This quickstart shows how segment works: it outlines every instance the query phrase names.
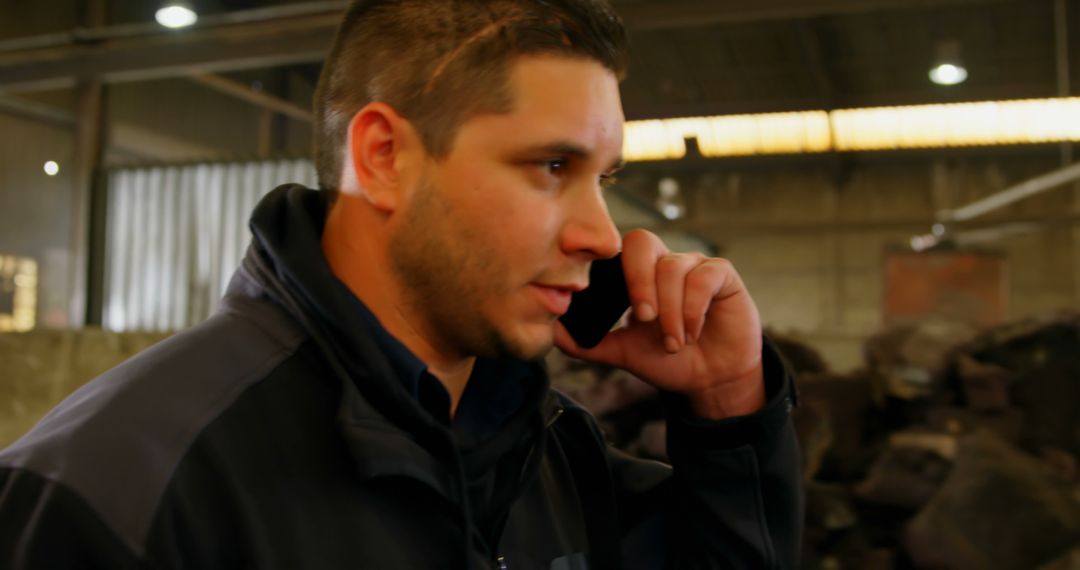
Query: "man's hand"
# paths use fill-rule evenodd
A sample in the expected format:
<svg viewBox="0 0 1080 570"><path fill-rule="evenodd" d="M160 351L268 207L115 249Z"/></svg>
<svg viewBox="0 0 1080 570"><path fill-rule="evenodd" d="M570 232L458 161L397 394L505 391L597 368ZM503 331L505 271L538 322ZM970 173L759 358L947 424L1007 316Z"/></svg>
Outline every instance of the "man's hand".
<svg viewBox="0 0 1080 570"><path fill-rule="evenodd" d="M570 356L611 365L627 370L661 390L684 394L689 400L693 411L702 417L717 419L753 413L764 405L765 395L761 359L762 347L760 317L751 297L731 263L724 259L707 257L697 253L673 254L656 235L644 230L635 230L624 236L622 261L632 304L631 321L627 326L611 332L594 349L583 349L576 344L560 322L556 324L555 344Z"/></svg>

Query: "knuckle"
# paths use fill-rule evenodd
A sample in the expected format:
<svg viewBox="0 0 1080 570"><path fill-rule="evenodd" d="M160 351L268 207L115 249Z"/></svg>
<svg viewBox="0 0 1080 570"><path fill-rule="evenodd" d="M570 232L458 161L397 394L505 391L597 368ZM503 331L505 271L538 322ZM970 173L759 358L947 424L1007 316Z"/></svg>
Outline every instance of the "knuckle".
<svg viewBox="0 0 1080 570"><path fill-rule="evenodd" d="M696 270L687 275L686 282L686 286L688 295L693 293L700 288L706 287L716 278L716 273L710 271L704 267L700 267L701 270Z"/></svg>
<svg viewBox="0 0 1080 570"><path fill-rule="evenodd" d="M676 267L689 269L699 264L700 263L695 254L689 253L680 253L670 252L663 255L659 258L658 263L663 263L672 265Z"/></svg>
<svg viewBox="0 0 1080 570"><path fill-rule="evenodd" d="M623 237L624 248L632 245L636 246L640 243L647 243L658 239L655 235L648 231L643 229L635 229L626 233Z"/></svg>
<svg viewBox="0 0 1080 570"><path fill-rule="evenodd" d="M734 266L730 261L725 259L714 258L706 261L699 266L699 271L695 271L699 278L705 280L720 278L735 272Z"/></svg>
<svg viewBox="0 0 1080 570"><path fill-rule="evenodd" d="M657 263L660 265L670 266L679 263L680 259L680 254L668 253L659 257Z"/></svg>
<svg viewBox="0 0 1080 570"><path fill-rule="evenodd" d="M682 265L681 261L676 254L667 254L662 256L657 260L656 267L656 271L659 277L664 278L677 273Z"/></svg>
<svg viewBox="0 0 1080 570"><path fill-rule="evenodd" d="M707 279L710 277L730 270L731 266L730 262L724 259L716 258L710 258L702 256L702 258L696 265L690 275L697 279Z"/></svg>
<svg viewBox="0 0 1080 570"><path fill-rule="evenodd" d="M734 265L729 259L723 258L709 258L708 261L709 264L721 269L734 270Z"/></svg>

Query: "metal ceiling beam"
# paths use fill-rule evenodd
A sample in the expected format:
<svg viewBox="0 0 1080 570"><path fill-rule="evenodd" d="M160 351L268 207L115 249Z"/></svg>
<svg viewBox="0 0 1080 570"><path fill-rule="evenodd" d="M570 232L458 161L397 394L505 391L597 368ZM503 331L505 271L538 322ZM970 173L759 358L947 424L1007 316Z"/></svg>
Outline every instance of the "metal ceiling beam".
<svg viewBox="0 0 1080 570"><path fill-rule="evenodd" d="M1055 93L1051 84L1019 83L1011 83L985 87L964 87L951 91L893 91L874 93L846 93L840 102L844 108L939 104L978 101L1052 97ZM829 106L816 96L793 98L786 97L696 102L650 102L646 105L638 104L631 100L624 100L624 110L628 120L635 120L682 117L820 110Z"/></svg>
<svg viewBox="0 0 1080 570"><path fill-rule="evenodd" d="M1008 0L726 0L722 2L703 2L699 0L678 0L669 2L618 3L616 9L630 28L642 30L698 27L715 24L808 18L830 15L927 8L939 8L946 5L985 4L991 2Z"/></svg>
<svg viewBox="0 0 1080 570"><path fill-rule="evenodd" d="M280 98L252 88L240 82L216 75L208 74L197 74L190 77L192 81L218 91L235 97L261 107L307 123L313 123L313 115L311 111L301 106Z"/></svg>
<svg viewBox="0 0 1080 570"><path fill-rule="evenodd" d="M140 160L171 161L216 157L222 154L222 150L213 148L183 140L130 124L122 123L112 123L111 130L110 143L114 148ZM0 96L0 112L48 124L61 128L74 130L77 124L77 118L70 112L37 102L9 96Z"/></svg>
<svg viewBox="0 0 1080 570"><path fill-rule="evenodd" d="M276 66L319 61L328 49L341 14L340 2L316 2L317 10L285 14L262 8L257 18L232 14L185 31L156 31L144 25L64 37L53 34L40 42L31 37L6 46L0 42L0 91L34 90L69 86L79 77L98 77L106 82L129 81ZM629 28L639 30L691 27L713 24L813 17L825 15L1007 1L1003 0L728 0L724 2L701 2L697 0L678 0L674 2L620 3L617 8Z"/></svg>
<svg viewBox="0 0 1080 570"><path fill-rule="evenodd" d="M14 97L0 96L0 113L3 113L51 125L56 127L74 129L76 118L70 113L39 103Z"/></svg>
<svg viewBox="0 0 1080 570"><path fill-rule="evenodd" d="M59 47L72 44L100 42L104 40L169 33L163 30L160 25L152 21L143 21L96 28L78 27L70 30L26 37L18 37L0 40L0 52L6 52L34 48ZM349 5L349 0L334 0L310 1L199 16L197 29L206 29L238 24L248 24L330 13L340 14Z"/></svg>
<svg viewBox="0 0 1080 570"><path fill-rule="evenodd" d="M0 52L0 91L21 91L68 87L79 77L99 77L108 82L133 81L245 69L273 67L298 63L319 61L325 53L341 14L336 12L283 19L142 36L107 39L89 43Z"/></svg>
<svg viewBox="0 0 1080 570"><path fill-rule="evenodd" d="M1080 163L1076 163L1025 181L962 207L937 213L938 219L943 222L965 222L1005 206L1055 188L1072 181L1080 179Z"/></svg>

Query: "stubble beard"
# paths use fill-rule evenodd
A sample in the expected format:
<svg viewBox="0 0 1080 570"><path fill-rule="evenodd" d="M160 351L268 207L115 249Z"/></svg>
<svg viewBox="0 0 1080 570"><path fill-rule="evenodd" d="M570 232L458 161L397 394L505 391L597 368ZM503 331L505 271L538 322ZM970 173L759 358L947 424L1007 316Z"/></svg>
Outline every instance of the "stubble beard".
<svg viewBox="0 0 1080 570"><path fill-rule="evenodd" d="M543 357L552 347L550 341L541 346L526 346L524 340L509 338L481 312L486 300L498 295L505 297L511 293L512 285L506 282L507 271L479 236L454 216L453 210L430 181L425 181L418 189L401 225L389 243L392 269L401 286L412 317L421 321L412 323L436 348L455 352L463 356L533 360Z"/></svg>

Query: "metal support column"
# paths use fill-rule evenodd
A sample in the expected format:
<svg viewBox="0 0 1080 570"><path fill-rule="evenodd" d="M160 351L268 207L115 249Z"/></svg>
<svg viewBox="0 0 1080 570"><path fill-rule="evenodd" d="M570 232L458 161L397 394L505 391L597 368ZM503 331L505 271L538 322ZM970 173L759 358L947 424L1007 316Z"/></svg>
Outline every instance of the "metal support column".
<svg viewBox="0 0 1080 570"><path fill-rule="evenodd" d="M98 79L80 82L78 89L78 121L76 129L76 139L71 200L69 294L69 327L77 328L86 324L88 304L88 268L90 256L90 226L92 197L95 173L100 169L102 152L103 124L103 85Z"/></svg>
<svg viewBox="0 0 1080 570"><path fill-rule="evenodd" d="M71 202L69 286L69 327L77 328L87 324L90 250L90 229L93 190L96 174L100 169L104 147L104 84L99 77L80 78L76 85L77 105ZM89 29L100 28L105 25L106 6L104 0L93 0L83 5L82 23Z"/></svg>
<svg viewBox="0 0 1080 570"><path fill-rule="evenodd" d="M102 167L104 149L108 141L106 125L108 117L102 112L101 128L97 144L97 157L95 169L90 173L87 245L87 271L85 283L87 292L84 324L90 326L101 326L103 322L103 307L104 303L106 250L107 244L108 195L107 178L105 171ZM103 87L103 98L107 96L107 88Z"/></svg>

